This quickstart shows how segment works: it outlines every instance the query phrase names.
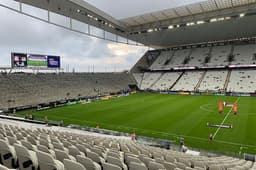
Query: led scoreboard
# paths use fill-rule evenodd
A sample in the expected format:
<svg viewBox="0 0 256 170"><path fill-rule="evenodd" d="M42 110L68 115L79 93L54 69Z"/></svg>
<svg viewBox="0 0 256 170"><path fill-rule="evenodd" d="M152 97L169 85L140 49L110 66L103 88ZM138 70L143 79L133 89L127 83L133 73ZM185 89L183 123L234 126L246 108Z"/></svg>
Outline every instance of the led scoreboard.
<svg viewBox="0 0 256 170"><path fill-rule="evenodd" d="M33 54L17 53L12 53L11 58L12 64L12 68L45 68L43 69L52 68L60 68L60 56L44 55Z"/></svg>

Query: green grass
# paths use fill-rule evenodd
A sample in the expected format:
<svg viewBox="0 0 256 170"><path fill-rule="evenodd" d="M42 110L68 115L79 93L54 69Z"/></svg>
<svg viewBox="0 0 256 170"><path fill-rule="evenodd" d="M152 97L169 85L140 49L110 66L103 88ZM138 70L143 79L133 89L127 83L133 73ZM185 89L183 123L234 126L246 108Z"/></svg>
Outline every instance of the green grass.
<svg viewBox="0 0 256 170"><path fill-rule="evenodd" d="M235 102L239 97L215 96L196 96L176 95L154 94L140 93L126 97L117 98L105 101L99 101L88 104L80 104L56 108L48 110L40 111L32 113L38 118L43 118L47 115L49 120L63 120L65 124L76 124L84 126L90 126L94 127L98 124L103 128L126 132L135 132L139 135L175 140L178 143L180 136L184 137L186 146L217 152L226 153L226 154L243 152L256 154L256 136L254 132L256 128L256 99L252 97L240 97L238 103L238 108L239 114L235 116L231 112L223 124L231 124L235 127L232 129L220 129L216 135L214 141L210 142L208 138L210 133L215 133L218 128L206 126L207 122L220 124L231 109L226 107L223 114L218 114L218 101ZM241 145L243 147L241 151Z"/></svg>
<svg viewBox="0 0 256 170"><path fill-rule="evenodd" d="M47 61L36 61L28 60L27 63L28 66L47 66Z"/></svg>

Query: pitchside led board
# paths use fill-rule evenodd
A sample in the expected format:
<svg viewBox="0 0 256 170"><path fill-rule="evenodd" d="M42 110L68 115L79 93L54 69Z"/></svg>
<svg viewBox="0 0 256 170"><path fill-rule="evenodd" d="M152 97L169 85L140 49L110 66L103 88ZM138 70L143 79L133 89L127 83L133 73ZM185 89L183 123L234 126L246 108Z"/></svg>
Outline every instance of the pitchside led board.
<svg viewBox="0 0 256 170"><path fill-rule="evenodd" d="M45 68L43 69L51 68L60 68L60 57L58 56L42 55L32 54L16 53L12 53L12 68Z"/></svg>

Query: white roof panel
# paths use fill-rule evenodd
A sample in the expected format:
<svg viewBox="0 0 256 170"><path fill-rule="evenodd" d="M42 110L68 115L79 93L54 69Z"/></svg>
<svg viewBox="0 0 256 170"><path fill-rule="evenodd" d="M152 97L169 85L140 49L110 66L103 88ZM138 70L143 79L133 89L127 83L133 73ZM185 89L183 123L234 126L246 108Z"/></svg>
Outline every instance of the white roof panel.
<svg viewBox="0 0 256 170"><path fill-rule="evenodd" d="M222 9L223 8L227 8L232 7L232 0L215 0L216 4L217 4L218 8Z"/></svg>
<svg viewBox="0 0 256 170"><path fill-rule="evenodd" d="M176 12L177 12L179 16L183 16L190 15L189 11L187 10L186 6L182 6L184 7L180 7L176 8Z"/></svg>
<svg viewBox="0 0 256 170"><path fill-rule="evenodd" d="M178 16L173 9L170 9L162 11L167 15L170 17L168 18L173 18L178 17Z"/></svg>
<svg viewBox="0 0 256 170"><path fill-rule="evenodd" d="M201 7L199 3L195 4L193 4L186 7L192 12L190 13L194 14L203 12Z"/></svg>
<svg viewBox="0 0 256 170"><path fill-rule="evenodd" d="M212 11L217 9L217 7L214 1L210 0L211 1L202 2L201 5L204 11Z"/></svg>
<svg viewBox="0 0 256 170"><path fill-rule="evenodd" d="M129 26L130 24L129 19L134 18L138 19L138 17L142 17L143 15L144 21L140 19L140 24L145 24L153 22L161 21L162 20L173 19L185 16L189 16L195 14L199 14L205 12L209 12L218 10L223 9L231 8L239 6L247 5L249 4L256 3L256 0L206 0L208 1L204 1L197 3L191 4L186 6L182 6L175 8L168 9L151 13L144 14L139 16L122 19L119 21L123 22ZM137 24L133 24L131 25L135 25Z"/></svg>

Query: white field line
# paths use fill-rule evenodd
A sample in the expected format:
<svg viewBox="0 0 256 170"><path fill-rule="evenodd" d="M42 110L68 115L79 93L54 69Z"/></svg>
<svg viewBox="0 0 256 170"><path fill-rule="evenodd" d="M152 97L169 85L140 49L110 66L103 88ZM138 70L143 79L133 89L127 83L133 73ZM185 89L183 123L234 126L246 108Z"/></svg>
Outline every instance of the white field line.
<svg viewBox="0 0 256 170"><path fill-rule="evenodd" d="M219 131L221 127L224 123L232 111L233 108L231 106L231 108L221 123L221 124L216 131L213 136L214 139L215 137ZM240 97L238 97L235 102L236 104L240 99Z"/></svg>
<svg viewBox="0 0 256 170"><path fill-rule="evenodd" d="M165 136L179 137L183 137L193 139L204 141L207 141L208 143L209 139L208 138L204 138L192 136L180 134L170 133L165 132L157 131L148 130L140 128L136 128L125 126L112 125L104 123L102 124L101 122L101 125L109 125L113 127L126 129L126 130L146 132L153 134L157 134ZM221 140L215 140L215 142L220 143L228 144L233 145L247 147L251 147L256 148L256 145L251 145L239 143L230 142ZM78 122L89 123L93 123L97 124L99 122L89 121L74 119L70 119L66 118L67 120L80 121ZM54 117L61 119L66 119L60 116L51 116Z"/></svg>
<svg viewBox="0 0 256 170"><path fill-rule="evenodd" d="M215 111L205 108L205 106L209 106L213 104L204 104L206 105L201 105L200 108L201 110L209 112L214 113Z"/></svg>

